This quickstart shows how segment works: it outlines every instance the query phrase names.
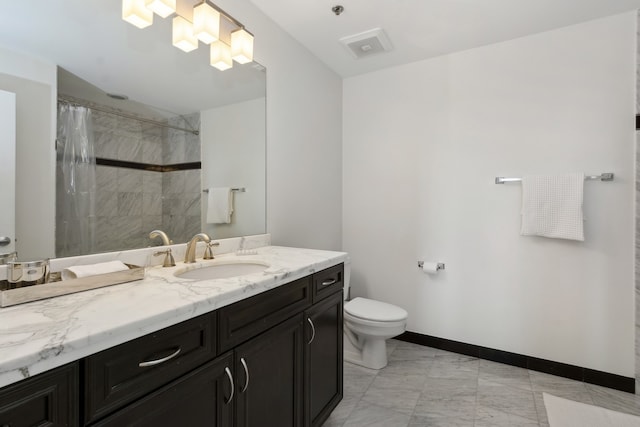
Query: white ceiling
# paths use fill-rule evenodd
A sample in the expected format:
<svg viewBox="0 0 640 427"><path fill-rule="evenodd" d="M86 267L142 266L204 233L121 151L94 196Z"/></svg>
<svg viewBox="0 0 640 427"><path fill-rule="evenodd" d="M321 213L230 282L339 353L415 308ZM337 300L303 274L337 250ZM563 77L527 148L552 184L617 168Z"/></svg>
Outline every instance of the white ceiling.
<svg viewBox="0 0 640 427"><path fill-rule="evenodd" d="M255 4L337 73L345 77L505 40L640 8L640 0L246 0ZM171 20L156 17L153 26L140 30L121 20L121 0L0 0L4 19L0 28L0 47L26 52L53 62L107 92L125 94L134 100L176 113L185 114L264 95L264 73L258 72L249 64L242 66L235 65L233 71L220 72L209 65L207 49L202 48L187 54L171 46ZM393 46L393 51L356 60L338 40L377 27L384 29ZM330 8L341 3L346 10L339 16L335 16Z"/></svg>
<svg viewBox="0 0 640 427"><path fill-rule="evenodd" d="M343 78L384 68L512 39L640 8L640 0L249 0ZM338 40L343 37L363 32L378 27L383 28L393 46L392 51L356 60ZM332 7L339 4L344 6L344 12L338 17L331 11Z"/></svg>

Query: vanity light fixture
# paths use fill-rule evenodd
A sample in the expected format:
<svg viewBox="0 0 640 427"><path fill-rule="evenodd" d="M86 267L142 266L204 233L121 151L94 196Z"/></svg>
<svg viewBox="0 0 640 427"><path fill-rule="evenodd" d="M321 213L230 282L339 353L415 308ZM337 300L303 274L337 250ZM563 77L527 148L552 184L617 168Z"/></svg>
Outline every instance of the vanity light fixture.
<svg viewBox="0 0 640 427"><path fill-rule="evenodd" d="M123 0L122 5L122 19L141 29L142 29L153 24L153 12L147 7L146 0Z"/></svg>
<svg viewBox="0 0 640 427"><path fill-rule="evenodd" d="M230 46L223 42L219 40L210 45L210 64L214 67L221 71L228 70L226 69L232 68L233 64Z"/></svg>
<svg viewBox="0 0 640 427"><path fill-rule="evenodd" d="M253 61L253 35L243 28L239 28L231 33L231 56L237 63L244 64Z"/></svg>
<svg viewBox="0 0 640 427"><path fill-rule="evenodd" d="M194 33L193 24L181 16L175 16L173 19L173 33L172 37L173 45L185 52L189 52L196 49L198 46L198 40Z"/></svg>
<svg viewBox="0 0 640 427"><path fill-rule="evenodd" d="M231 68L234 61L240 64L245 64L253 61L253 51L254 37L242 24L208 0L202 0L191 9L194 0L122 0L122 15L123 19L139 28L144 28L153 24L153 12L164 18L174 14L172 32L172 39L173 45L186 52L197 49L199 41L210 45L210 64L221 71ZM185 5L176 4L182 2L190 3Z"/></svg>
<svg viewBox="0 0 640 427"><path fill-rule="evenodd" d="M149 9L161 17L165 18L172 14L176 12L176 0L146 0L148 10Z"/></svg>
<svg viewBox="0 0 640 427"><path fill-rule="evenodd" d="M193 17L194 33L199 40L207 44L210 44L217 41L220 35L220 13L208 4L204 2L194 7L193 12Z"/></svg>

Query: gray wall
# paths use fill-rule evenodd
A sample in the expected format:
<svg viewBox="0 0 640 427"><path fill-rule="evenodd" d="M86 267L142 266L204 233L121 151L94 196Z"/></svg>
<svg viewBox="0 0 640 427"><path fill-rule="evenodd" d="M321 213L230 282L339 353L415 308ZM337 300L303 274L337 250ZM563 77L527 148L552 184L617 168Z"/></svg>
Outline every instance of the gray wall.
<svg viewBox="0 0 640 427"><path fill-rule="evenodd" d="M165 172L148 171L108 166L96 166L96 251L100 252L130 249L160 244L159 240L152 242L147 235L154 229L164 229L174 242L185 242L200 229L200 170ZM198 136L184 131L170 129L92 109L92 119L96 157L160 165L200 161L200 141ZM178 117L170 119L171 125L199 129L199 114L195 113L185 118ZM57 256L76 255L63 253L61 245L56 244Z"/></svg>

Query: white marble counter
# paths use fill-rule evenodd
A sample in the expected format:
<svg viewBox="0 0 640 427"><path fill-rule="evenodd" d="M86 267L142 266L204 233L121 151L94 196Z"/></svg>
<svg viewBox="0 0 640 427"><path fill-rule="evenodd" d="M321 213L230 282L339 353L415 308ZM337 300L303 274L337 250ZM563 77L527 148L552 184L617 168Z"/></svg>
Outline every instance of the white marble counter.
<svg viewBox="0 0 640 427"><path fill-rule="evenodd" d="M347 260L347 253L271 246L257 248L255 255L222 254L210 261L199 260L196 264L185 265L176 258L176 267L164 268L158 266L147 268L144 280L87 291L0 309L0 387L7 385L158 330L181 322L343 262ZM194 268L231 260L256 261L270 265L264 272L232 278L200 281L176 278L172 273L187 268Z"/></svg>

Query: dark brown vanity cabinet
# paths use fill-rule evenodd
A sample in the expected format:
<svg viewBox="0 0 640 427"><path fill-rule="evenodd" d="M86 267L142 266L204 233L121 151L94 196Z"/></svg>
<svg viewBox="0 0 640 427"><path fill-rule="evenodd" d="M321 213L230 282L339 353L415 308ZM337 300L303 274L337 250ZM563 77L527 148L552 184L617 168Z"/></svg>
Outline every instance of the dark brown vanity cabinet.
<svg viewBox="0 0 640 427"><path fill-rule="evenodd" d="M103 420L93 425L97 427L121 427L126 426L147 427L170 426L191 426L228 427L233 425L233 398L230 368L233 360L231 353L227 353L187 374L146 396Z"/></svg>
<svg viewBox="0 0 640 427"><path fill-rule="evenodd" d="M11 385L0 390L0 427L26 427L39 426L74 427L79 425L78 388L78 363L76 362L44 373Z"/></svg>
<svg viewBox="0 0 640 427"><path fill-rule="evenodd" d="M303 427L304 416L303 411L304 386L303 353L304 349L302 319L302 314L298 314L255 338L240 346L235 350L236 386L238 392L236 404L237 412L236 427L263 427L267 426L290 427Z"/></svg>
<svg viewBox="0 0 640 427"><path fill-rule="evenodd" d="M139 398L180 377L216 357L216 313L208 313L114 347L87 357L83 361L83 380L85 393L84 406L84 423L89 424L121 408Z"/></svg>
<svg viewBox="0 0 640 427"><path fill-rule="evenodd" d="M307 322L312 325L311 334L308 338L305 356L305 378L307 382L307 399L305 399L305 411L308 415L306 426L318 427L323 424L341 400L343 395L343 295L340 291L313 305L306 313Z"/></svg>
<svg viewBox="0 0 640 427"><path fill-rule="evenodd" d="M306 396L305 401L305 427L317 427L323 424L341 400L343 395L343 291L344 273L343 264L335 266L313 274L312 306L305 313L308 334L306 342L305 363Z"/></svg>
<svg viewBox="0 0 640 427"><path fill-rule="evenodd" d="M343 266L338 265L211 312L87 357L71 365L56 369L0 390L0 427L37 426L147 426L302 427L319 427L342 398L342 296Z"/></svg>

